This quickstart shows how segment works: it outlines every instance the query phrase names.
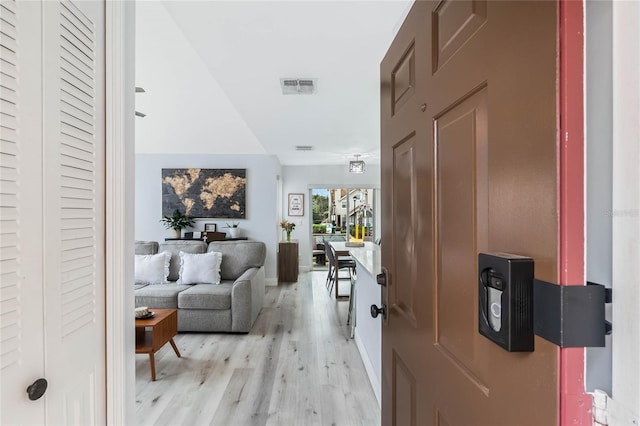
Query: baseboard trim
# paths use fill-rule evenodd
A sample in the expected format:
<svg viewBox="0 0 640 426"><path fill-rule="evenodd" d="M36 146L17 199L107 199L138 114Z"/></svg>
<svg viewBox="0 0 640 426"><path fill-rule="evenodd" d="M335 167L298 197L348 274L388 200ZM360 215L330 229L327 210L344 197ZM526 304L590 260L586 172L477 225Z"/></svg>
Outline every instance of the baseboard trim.
<svg viewBox="0 0 640 426"><path fill-rule="evenodd" d="M381 406L381 386L379 381L376 375L371 361L369 357L366 349L359 335L357 326L356 326L354 335L354 339L362 360L370 382L372 389L374 393L379 406Z"/></svg>
<svg viewBox="0 0 640 426"><path fill-rule="evenodd" d="M278 284L277 278L266 278L265 281L265 286L277 286Z"/></svg>

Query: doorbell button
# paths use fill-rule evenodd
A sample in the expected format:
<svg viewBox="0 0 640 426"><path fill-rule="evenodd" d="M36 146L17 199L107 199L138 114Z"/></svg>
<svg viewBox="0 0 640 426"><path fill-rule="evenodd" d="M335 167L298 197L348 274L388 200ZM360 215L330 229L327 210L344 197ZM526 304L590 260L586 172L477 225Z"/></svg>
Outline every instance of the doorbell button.
<svg viewBox="0 0 640 426"><path fill-rule="evenodd" d="M497 318L501 318L501 305L497 303L493 303L491 306L491 315Z"/></svg>
<svg viewBox="0 0 640 426"><path fill-rule="evenodd" d="M533 323L533 287L534 263L532 258L523 256L505 253L478 253L478 329L481 334L506 350L512 352L529 352L534 350Z"/></svg>

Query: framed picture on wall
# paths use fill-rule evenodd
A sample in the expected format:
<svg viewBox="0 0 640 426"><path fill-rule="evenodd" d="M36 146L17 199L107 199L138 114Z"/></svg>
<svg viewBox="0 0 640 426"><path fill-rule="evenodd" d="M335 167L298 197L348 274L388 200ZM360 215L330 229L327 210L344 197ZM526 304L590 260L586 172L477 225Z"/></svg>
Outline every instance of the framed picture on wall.
<svg viewBox="0 0 640 426"><path fill-rule="evenodd" d="M170 216L176 209L185 212L185 207L189 206L185 213L194 218L246 219L246 199L247 169L215 169L193 168L167 169L162 168L162 216Z"/></svg>
<svg viewBox="0 0 640 426"><path fill-rule="evenodd" d="M288 216L304 216L304 194L300 193L288 193Z"/></svg>
<svg viewBox="0 0 640 426"><path fill-rule="evenodd" d="M204 226L204 231L207 232L215 232L217 231L217 227L216 223L205 223Z"/></svg>

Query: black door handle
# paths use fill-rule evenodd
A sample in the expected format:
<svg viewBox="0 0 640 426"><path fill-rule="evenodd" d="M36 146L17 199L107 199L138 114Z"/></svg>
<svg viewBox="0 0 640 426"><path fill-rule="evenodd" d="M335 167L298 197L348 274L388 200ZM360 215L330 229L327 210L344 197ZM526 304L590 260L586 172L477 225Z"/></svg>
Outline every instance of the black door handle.
<svg viewBox="0 0 640 426"><path fill-rule="evenodd" d="M29 399L33 401L38 399L42 397L46 391L48 384L45 378L38 379L26 389Z"/></svg>
<svg viewBox="0 0 640 426"><path fill-rule="evenodd" d="M378 305L373 304L370 308L370 313L372 318L376 318L381 314L384 320L385 318L386 320L386 305L383 304L381 307L376 306Z"/></svg>

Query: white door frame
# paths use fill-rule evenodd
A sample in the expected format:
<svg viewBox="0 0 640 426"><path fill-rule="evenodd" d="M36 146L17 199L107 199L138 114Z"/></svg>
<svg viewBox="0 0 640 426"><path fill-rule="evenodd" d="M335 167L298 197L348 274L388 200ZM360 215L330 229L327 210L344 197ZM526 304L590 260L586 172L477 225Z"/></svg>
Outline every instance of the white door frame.
<svg viewBox="0 0 640 426"><path fill-rule="evenodd" d="M612 425L622 425L637 424L640 419L640 339L640 288L638 280L640 273L640 190L640 131L640 79L637 72L640 67L640 3L633 1L613 1L613 200L612 211L613 237L612 269L613 305L613 334L612 347L613 357L612 394L607 403L607 424Z"/></svg>
<svg viewBox="0 0 640 426"><path fill-rule="evenodd" d="M105 252L106 284L106 356L107 414L106 425L134 424L135 420L135 381L133 312L134 308L133 286L129 285L133 280L134 190L134 150L135 36L135 1L106 0L106 201L106 245Z"/></svg>

